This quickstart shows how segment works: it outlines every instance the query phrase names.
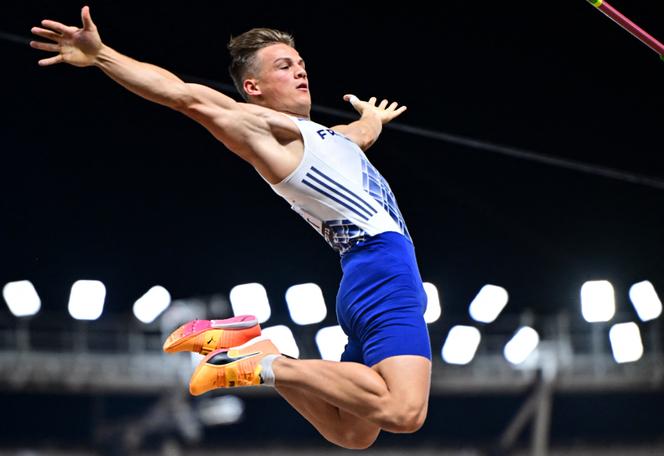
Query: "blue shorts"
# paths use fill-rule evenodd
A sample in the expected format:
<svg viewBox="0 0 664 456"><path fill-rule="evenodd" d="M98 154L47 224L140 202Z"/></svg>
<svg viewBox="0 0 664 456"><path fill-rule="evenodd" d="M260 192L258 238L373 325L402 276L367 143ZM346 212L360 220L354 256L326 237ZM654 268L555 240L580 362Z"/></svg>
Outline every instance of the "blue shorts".
<svg viewBox="0 0 664 456"><path fill-rule="evenodd" d="M430 341L427 326L423 317L426 307L427 299L417 265L413 244L398 232L384 232L359 242L341 257L343 275L336 301L336 310L339 323L350 339L340 360L359 362L370 367L391 356L406 355L418 355L431 359Z"/></svg>

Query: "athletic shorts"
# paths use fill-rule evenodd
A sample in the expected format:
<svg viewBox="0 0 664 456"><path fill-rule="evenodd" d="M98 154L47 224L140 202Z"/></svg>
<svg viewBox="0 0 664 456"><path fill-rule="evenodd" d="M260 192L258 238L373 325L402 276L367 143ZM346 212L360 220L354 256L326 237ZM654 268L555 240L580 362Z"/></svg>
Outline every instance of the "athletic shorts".
<svg viewBox="0 0 664 456"><path fill-rule="evenodd" d="M427 300L418 268L413 244L398 232L385 232L360 241L341 257L343 275L337 296L336 310L339 323L349 339L340 361L351 361L361 363L370 367L389 357L401 355L418 355L431 359L430 341L427 326L423 317L426 307Z"/></svg>

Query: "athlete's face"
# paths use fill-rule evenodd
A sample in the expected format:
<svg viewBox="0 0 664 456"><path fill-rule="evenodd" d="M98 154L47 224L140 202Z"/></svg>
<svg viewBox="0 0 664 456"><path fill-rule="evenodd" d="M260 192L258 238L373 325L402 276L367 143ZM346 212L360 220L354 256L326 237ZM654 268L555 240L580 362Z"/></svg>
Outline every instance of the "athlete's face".
<svg viewBox="0 0 664 456"><path fill-rule="evenodd" d="M257 104L269 107L275 110L308 118L311 106L311 100L307 75L304 62L295 49L283 43L279 43L260 49L256 55L256 63L257 75L244 81L244 87L247 92Z"/></svg>

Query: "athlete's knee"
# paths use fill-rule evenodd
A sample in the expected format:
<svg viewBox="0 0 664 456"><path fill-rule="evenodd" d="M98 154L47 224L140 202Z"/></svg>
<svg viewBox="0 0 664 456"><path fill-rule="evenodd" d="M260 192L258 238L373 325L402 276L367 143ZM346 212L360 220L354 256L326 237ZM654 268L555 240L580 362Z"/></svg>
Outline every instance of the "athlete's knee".
<svg viewBox="0 0 664 456"><path fill-rule="evenodd" d="M376 440L381 429L368 430L363 427L360 429L354 426L343 426L335 430L332 434L324 435L326 439L335 444L346 449L360 450L370 448Z"/></svg>
<svg viewBox="0 0 664 456"><path fill-rule="evenodd" d="M385 430L396 433L413 433L418 431L423 425L426 419L427 413L427 408L426 404L410 403L411 404L406 403L402 404L398 404L391 412L387 419Z"/></svg>

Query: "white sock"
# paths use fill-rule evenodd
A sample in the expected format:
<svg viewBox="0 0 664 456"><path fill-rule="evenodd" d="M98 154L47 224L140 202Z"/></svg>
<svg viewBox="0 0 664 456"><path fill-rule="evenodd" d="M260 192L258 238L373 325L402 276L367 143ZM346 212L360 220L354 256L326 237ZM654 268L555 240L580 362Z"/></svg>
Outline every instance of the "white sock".
<svg viewBox="0 0 664 456"><path fill-rule="evenodd" d="M275 376L272 367L273 360L282 355L275 354L271 354L267 355L260 361L261 369L260 375L262 380L262 384L268 386L275 386Z"/></svg>

